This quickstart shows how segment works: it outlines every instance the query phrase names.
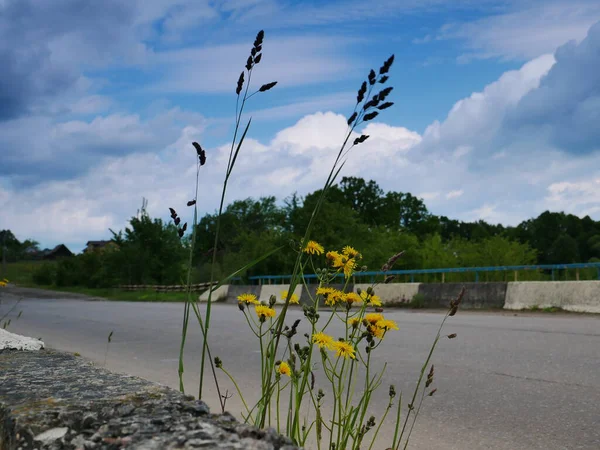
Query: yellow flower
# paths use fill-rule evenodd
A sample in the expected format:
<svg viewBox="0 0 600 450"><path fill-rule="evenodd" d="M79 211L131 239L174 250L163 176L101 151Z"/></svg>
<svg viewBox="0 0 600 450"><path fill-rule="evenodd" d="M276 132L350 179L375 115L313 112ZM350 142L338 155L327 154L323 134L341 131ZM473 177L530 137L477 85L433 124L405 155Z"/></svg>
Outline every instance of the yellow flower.
<svg viewBox="0 0 600 450"><path fill-rule="evenodd" d="M255 306L255 310L257 315L259 319L263 320L267 317L271 317L269 318L275 317L276 313L275 310L269 307L260 304Z"/></svg>
<svg viewBox="0 0 600 450"><path fill-rule="evenodd" d="M351 292L344 294L344 300L345 302L350 304L354 303L358 303L362 302L362 300L360 296L357 293Z"/></svg>
<svg viewBox="0 0 600 450"><path fill-rule="evenodd" d="M355 359L355 350L353 346L347 342L341 341L336 341L331 344L331 350L336 351L336 356Z"/></svg>
<svg viewBox="0 0 600 450"><path fill-rule="evenodd" d="M280 375L282 375L291 376L291 370L289 365L285 362L281 362L277 370Z"/></svg>
<svg viewBox="0 0 600 450"><path fill-rule="evenodd" d="M353 327L356 328L360 323L360 319L355 317L356 318L351 318L348 320L348 324Z"/></svg>
<svg viewBox="0 0 600 450"><path fill-rule="evenodd" d="M357 250L350 246L346 246L345 248L344 246L342 253L346 256L350 258L354 258L358 256L360 256L360 254Z"/></svg>
<svg viewBox="0 0 600 450"><path fill-rule="evenodd" d="M315 343L321 348L325 347L330 348L333 342L333 338L330 336L324 333L320 332L313 334L312 339L313 343Z"/></svg>
<svg viewBox="0 0 600 450"><path fill-rule="evenodd" d="M0 287L4 287L8 284L4 282L5 281L0 281Z"/></svg>
<svg viewBox="0 0 600 450"><path fill-rule="evenodd" d="M331 263L334 268L340 268L342 267L344 263L342 260L343 257L336 251L331 251L327 252L326 257Z"/></svg>
<svg viewBox="0 0 600 450"><path fill-rule="evenodd" d="M327 296L330 293L334 291L334 288L328 287L319 287L316 292L316 296L317 295Z"/></svg>
<svg viewBox="0 0 600 450"><path fill-rule="evenodd" d="M382 319L376 322L376 326L383 329L387 331L388 330L394 329L395 330L399 330L398 326L395 321L387 319Z"/></svg>
<svg viewBox="0 0 600 450"><path fill-rule="evenodd" d="M289 304L298 304L299 302L298 296L294 293L293 293L290 298L289 302L291 303ZM289 291L281 291L281 296L282 300L286 300L288 296Z"/></svg>
<svg viewBox="0 0 600 450"><path fill-rule="evenodd" d="M383 315L379 313L369 313L365 315L364 320L365 320L367 324L374 325L379 321L384 319Z"/></svg>
<svg viewBox="0 0 600 450"><path fill-rule="evenodd" d="M325 304L329 306L333 306L340 302L344 300L345 295L342 291L331 288L331 290L325 297Z"/></svg>
<svg viewBox="0 0 600 450"><path fill-rule="evenodd" d="M385 329L380 327L376 325L368 325L367 330L371 335L380 339L383 339L384 335L386 331Z"/></svg>
<svg viewBox="0 0 600 450"><path fill-rule="evenodd" d="M368 305L376 307L382 306L382 303L380 297L376 295L369 295L366 291L362 291L360 295L363 301L367 303Z"/></svg>
<svg viewBox="0 0 600 450"><path fill-rule="evenodd" d="M311 240L307 244L303 251L308 254L313 254L320 255L324 253L324 248L320 244L315 241Z"/></svg>
<svg viewBox="0 0 600 450"><path fill-rule="evenodd" d="M376 295L372 295L370 299L368 304L371 306L378 307L382 306L382 303L380 297Z"/></svg>
<svg viewBox="0 0 600 450"><path fill-rule="evenodd" d="M259 302L257 298L256 295L247 293L246 293L239 295L237 298L238 302L242 303L259 305Z"/></svg>

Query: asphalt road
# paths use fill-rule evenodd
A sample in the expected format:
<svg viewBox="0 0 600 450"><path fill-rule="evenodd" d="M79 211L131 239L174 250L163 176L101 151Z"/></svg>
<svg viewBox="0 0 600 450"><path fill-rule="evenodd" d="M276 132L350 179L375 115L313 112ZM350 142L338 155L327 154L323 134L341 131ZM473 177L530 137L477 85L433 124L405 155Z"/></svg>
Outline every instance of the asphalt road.
<svg viewBox="0 0 600 450"><path fill-rule="evenodd" d="M600 316L460 312L446 323L445 333L458 333L456 340L443 339L434 355L436 395L426 399L409 448L428 450L469 450L473 449L528 450L600 449ZM135 375L178 388L177 360L181 331L183 304L88 301L73 299L25 298L13 312L9 331L43 339L49 347L75 352L102 364L113 370ZM441 313L392 310L385 314L399 323L400 330L388 335L377 353L377 364L387 361L388 365L379 394L374 397L375 414L378 418L387 403L387 385L393 383L407 398L412 389L442 317ZM236 305L218 304L213 307L211 348L214 356L219 356L231 373L237 376L243 391L251 398L256 394L256 378L259 371L258 347ZM187 393L197 394L200 342L200 332L193 326L187 344L185 381ZM218 411L216 394L210 383L211 391L206 398L213 411ZM240 407L239 399L235 396L229 400L227 409L236 414ZM304 317L298 309L289 312L290 321ZM0 309L0 318L12 302L5 297ZM391 426L387 422L382 429L382 438L390 437ZM374 448L385 449L388 441L378 442ZM114 332L107 355L107 335ZM222 378L223 387L233 391L232 385ZM16 315L22 310L22 317L16 321Z"/></svg>

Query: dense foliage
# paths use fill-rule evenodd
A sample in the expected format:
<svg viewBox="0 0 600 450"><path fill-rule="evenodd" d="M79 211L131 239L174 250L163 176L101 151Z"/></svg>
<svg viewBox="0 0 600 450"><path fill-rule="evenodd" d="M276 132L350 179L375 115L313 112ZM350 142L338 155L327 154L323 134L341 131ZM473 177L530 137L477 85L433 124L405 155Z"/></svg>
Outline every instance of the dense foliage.
<svg viewBox="0 0 600 450"><path fill-rule="evenodd" d="M572 263L577 262L600 261L600 222L568 214L547 211L514 227L490 224L483 221L465 222L431 214L422 200L408 193L384 192L375 182L353 177L344 177L339 184L331 188L325 204L315 223L313 236L327 248L339 248L350 242L366 256L363 262L370 270L377 270L390 255L400 250L406 251L394 268L402 269ZM143 209L123 232L115 233L113 239L120 249L80 255L54 263L43 264L35 275L35 282L45 285L103 287L121 284L169 284L181 282L186 258L187 238L179 240L176 226L149 217ZM220 238L217 247L217 279L236 270L252 260L279 246L286 246L283 250L255 265L246 275L291 274L297 243L309 220L320 190L301 198L294 194L279 205L275 197L249 198L232 202L223 213ZM206 214L200 219L197 229L197 242L194 253L195 282L208 280L214 242L216 214ZM26 249L38 244L32 240L19 243L10 231L6 231L10 254L26 259Z"/></svg>

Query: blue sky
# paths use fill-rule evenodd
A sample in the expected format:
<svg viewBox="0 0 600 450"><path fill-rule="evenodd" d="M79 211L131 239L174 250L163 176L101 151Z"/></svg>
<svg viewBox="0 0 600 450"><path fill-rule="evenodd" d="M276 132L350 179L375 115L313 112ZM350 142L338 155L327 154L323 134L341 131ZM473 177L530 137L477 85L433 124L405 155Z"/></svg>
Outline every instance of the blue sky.
<svg viewBox="0 0 600 450"><path fill-rule="evenodd" d="M356 155L351 153L343 174L377 180L382 188L421 195L432 212L464 220L484 220L512 225L550 209L600 219L600 3L593 1L486 1L413 0L349 1L235 0L223 1L185 0L93 1L75 0L0 0L0 123L0 228L11 228L20 239L33 238L48 246L64 243L77 251L89 240L111 237L108 229L122 229L146 196L151 215L168 218L168 206L182 207L192 195L194 168L193 139L207 148L208 162L202 180L201 213L216 209L235 112L235 84L258 30L265 29L262 61L255 72L254 85L278 80L276 88L252 99L247 111L253 122L231 185L228 201L249 196L304 194L321 187L355 101L356 91L372 66L377 69L390 54L396 54L391 76L393 106L362 130L371 136Z"/></svg>

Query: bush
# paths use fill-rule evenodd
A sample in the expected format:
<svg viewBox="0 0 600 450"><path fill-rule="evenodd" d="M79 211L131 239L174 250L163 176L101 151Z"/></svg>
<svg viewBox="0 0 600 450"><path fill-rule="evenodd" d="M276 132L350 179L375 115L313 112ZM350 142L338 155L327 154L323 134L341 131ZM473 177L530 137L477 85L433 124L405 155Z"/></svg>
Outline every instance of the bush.
<svg viewBox="0 0 600 450"><path fill-rule="evenodd" d="M416 309L420 309L425 308L426 304L426 299L424 295L419 293L418 293L413 296L413 297L409 305L412 308Z"/></svg>
<svg viewBox="0 0 600 450"><path fill-rule="evenodd" d="M34 271L32 275L32 279L35 284L45 286L49 286L55 284L56 270L56 265L53 263L44 263L37 267Z"/></svg>

